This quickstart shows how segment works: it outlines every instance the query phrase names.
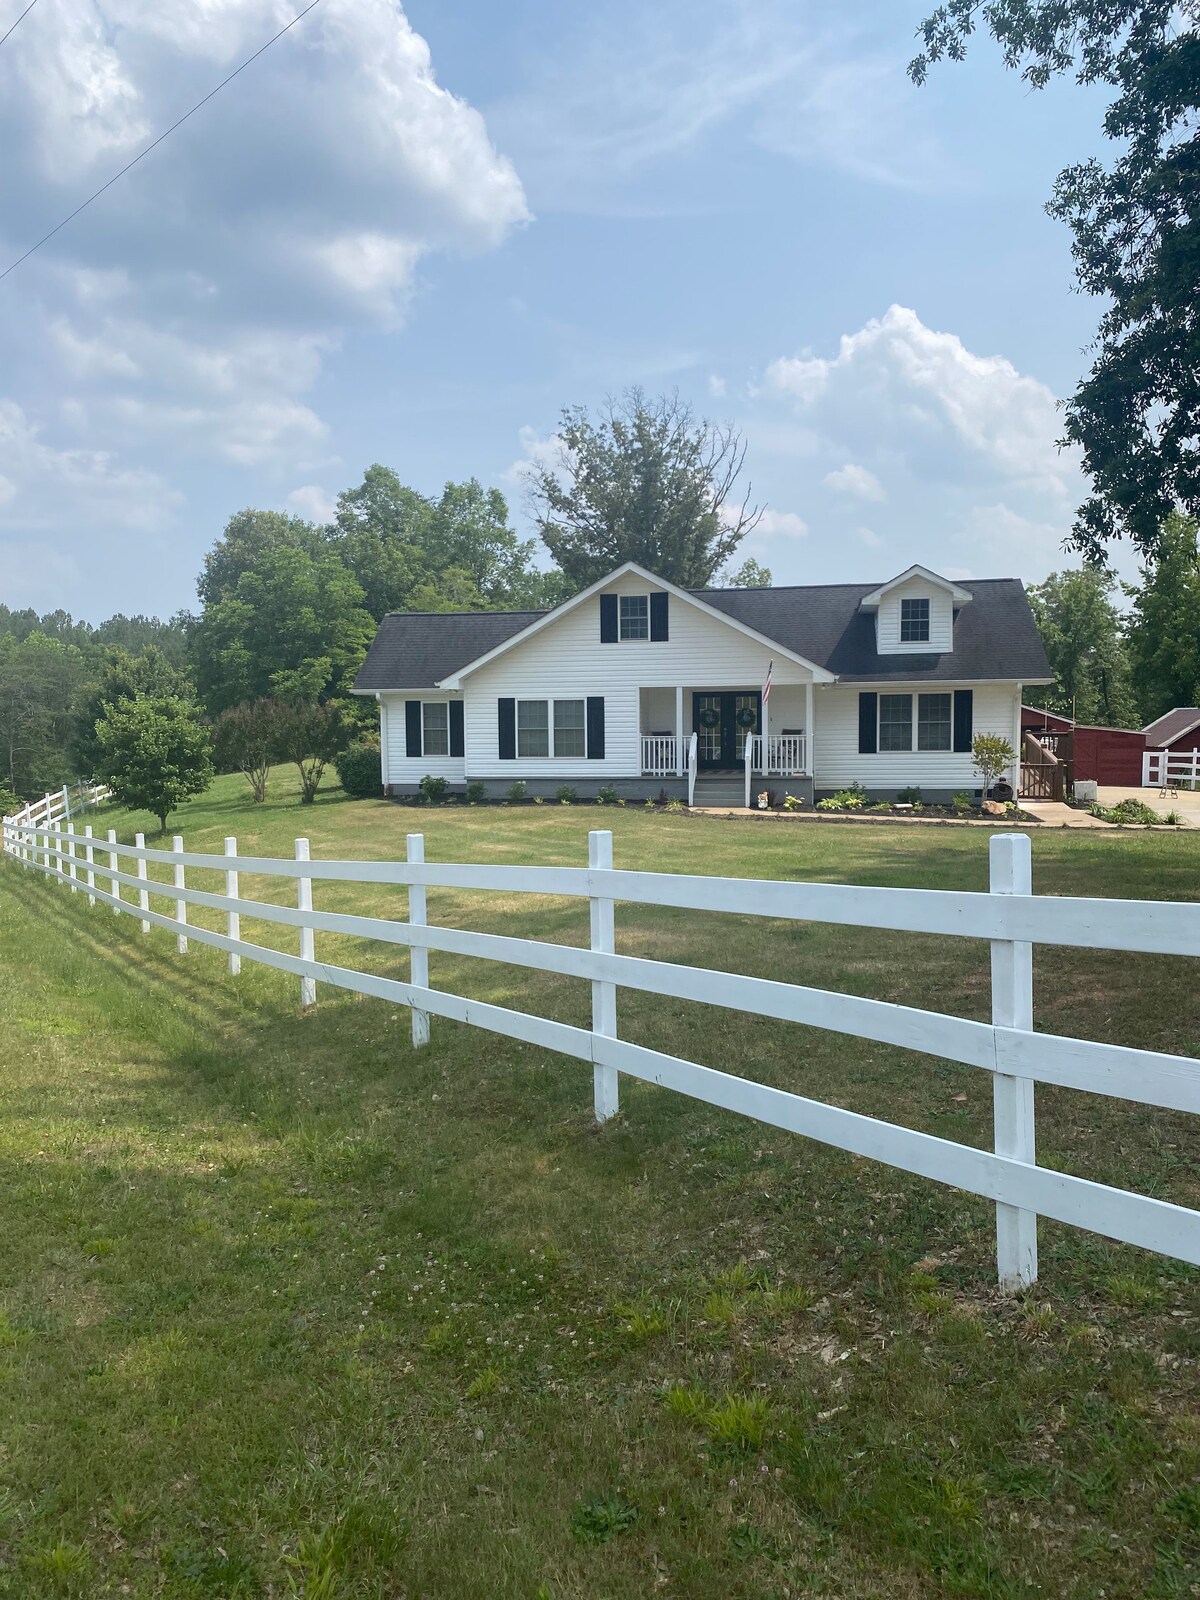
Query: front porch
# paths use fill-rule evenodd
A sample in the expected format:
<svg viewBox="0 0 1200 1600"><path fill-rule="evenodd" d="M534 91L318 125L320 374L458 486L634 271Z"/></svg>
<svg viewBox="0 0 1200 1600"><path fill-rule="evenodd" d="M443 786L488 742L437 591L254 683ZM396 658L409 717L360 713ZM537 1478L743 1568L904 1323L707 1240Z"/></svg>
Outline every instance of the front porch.
<svg viewBox="0 0 1200 1600"><path fill-rule="evenodd" d="M680 686L674 689L644 688L639 693L640 772L646 778L688 778L693 784L699 776L724 774L746 779L808 779L811 787L812 769L813 683L782 683L771 689L764 716L761 690L737 686L722 688Z"/></svg>

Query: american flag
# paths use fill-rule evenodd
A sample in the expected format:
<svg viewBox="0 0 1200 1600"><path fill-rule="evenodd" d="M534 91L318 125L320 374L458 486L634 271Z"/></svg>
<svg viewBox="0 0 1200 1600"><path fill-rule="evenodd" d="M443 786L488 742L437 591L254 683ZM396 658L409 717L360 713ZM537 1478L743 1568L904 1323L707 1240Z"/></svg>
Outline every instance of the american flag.
<svg viewBox="0 0 1200 1600"><path fill-rule="evenodd" d="M765 715L769 699L772 681L773 660L769 662L767 673L761 695L762 707Z"/></svg>

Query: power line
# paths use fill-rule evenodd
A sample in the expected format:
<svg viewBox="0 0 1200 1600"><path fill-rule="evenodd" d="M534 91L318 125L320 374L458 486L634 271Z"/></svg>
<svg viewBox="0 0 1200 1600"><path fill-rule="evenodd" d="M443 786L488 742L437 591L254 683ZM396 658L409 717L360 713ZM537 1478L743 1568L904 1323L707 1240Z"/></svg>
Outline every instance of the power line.
<svg viewBox="0 0 1200 1600"><path fill-rule="evenodd" d="M269 40L242 63L188 111L154 140L60 222L0 273L0 282L66 226L214 97L321 2L312 0L308 4ZM31 0L30 10L37 0Z"/></svg>
<svg viewBox="0 0 1200 1600"><path fill-rule="evenodd" d="M0 46L2 46L5 42L34 7L38 0L30 0L30 2L8 29L0 38Z"/></svg>

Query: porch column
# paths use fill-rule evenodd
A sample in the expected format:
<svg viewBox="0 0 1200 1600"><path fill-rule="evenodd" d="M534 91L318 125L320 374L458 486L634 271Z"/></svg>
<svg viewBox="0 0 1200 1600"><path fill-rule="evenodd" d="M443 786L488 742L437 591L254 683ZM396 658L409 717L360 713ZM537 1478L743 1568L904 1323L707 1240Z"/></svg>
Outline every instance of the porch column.
<svg viewBox="0 0 1200 1600"><path fill-rule="evenodd" d="M677 686L675 692L675 728L677 763L677 776L682 777L686 775L687 767L684 749L684 723L683 716L684 690L682 686Z"/></svg>
<svg viewBox="0 0 1200 1600"><path fill-rule="evenodd" d="M810 677L805 686L805 723L806 749L805 766L808 774L811 778L815 773L814 763L813 688L813 683Z"/></svg>

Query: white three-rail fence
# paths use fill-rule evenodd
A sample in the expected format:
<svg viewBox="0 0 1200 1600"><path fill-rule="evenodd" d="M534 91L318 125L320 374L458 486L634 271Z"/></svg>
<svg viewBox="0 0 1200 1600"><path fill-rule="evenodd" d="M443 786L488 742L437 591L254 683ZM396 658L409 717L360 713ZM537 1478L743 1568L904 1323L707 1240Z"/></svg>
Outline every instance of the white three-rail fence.
<svg viewBox="0 0 1200 1600"><path fill-rule="evenodd" d="M113 908L175 934L181 953L191 939L228 952L231 973L244 958L296 975L307 1007L320 981L411 1008L414 1045L428 1043L430 1015L448 1018L561 1052L593 1065L595 1114L603 1122L618 1110L621 1073L991 1199L997 1205L997 1258L1000 1283L1014 1289L1036 1278L1038 1214L1200 1265L1200 1211L1036 1165L1034 1083L1043 1082L1193 1114L1200 1111L1200 1060L1033 1031L1032 945L1045 944L1200 957L1200 904L1040 897L1032 895L1029 839L1016 833L992 837L990 893L735 879L615 870L610 832L591 833L587 868L425 863L423 836L409 835L405 862L312 861L307 840L297 840L295 860L239 856L234 838L220 855L186 853L178 836L170 851L117 843L116 835L9 818L4 821L4 850L9 857ZM994 1150L966 1146L720 1071L619 1039L617 995L622 987L821 1028L974 1066L991 1074L994 1094ZM992 1020L984 1022L803 986L616 953L614 905L618 902L987 940L991 944ZM430 950L591 980L593 1025L587 1029L431 988L427 972ZM590 949L428 924L428 888L573 897L590 902ZM409 947L410 982L369 974L316 959L315 936L325 931ZM408 919L400 921L313 909L315 881L404 886L408 891ZM241 939L241 917L300 929L299 956ZM239 873L296 880L295 907L242 898ZM189 905L225 913L225 933L188 924ZM223 894L187 886L188 868L223 872ZM148 877L148 865L171 869L171 882ZM171 901L171 911L152 909L150 898Z"/></svg>

